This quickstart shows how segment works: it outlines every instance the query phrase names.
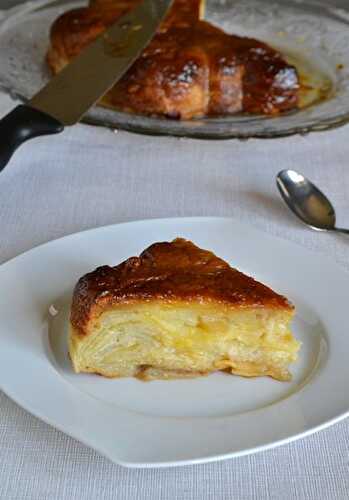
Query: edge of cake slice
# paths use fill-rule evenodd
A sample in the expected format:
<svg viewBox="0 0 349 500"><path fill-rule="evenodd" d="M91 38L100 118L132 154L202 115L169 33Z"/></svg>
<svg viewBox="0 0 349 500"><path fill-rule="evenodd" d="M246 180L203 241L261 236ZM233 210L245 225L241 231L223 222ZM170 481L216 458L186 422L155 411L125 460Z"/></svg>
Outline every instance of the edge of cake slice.
<svg viewBox="0 0 349 500"><path fill-rule="evenodd" d="M269 376L281 381L290 380L289 364L296 361L300 344L291 334L290 325L295 309L286 298L235 269L211 252L199 248L189 241L178 238L171 242L155 243L148 248L138 257L133 257L115 267L103 266L82 277L75 287L72 304L69 340L69 351L75 372L92 372L108 377L136 377L148 380L200 376L219 370L223 370L246 377Z"/></svg>

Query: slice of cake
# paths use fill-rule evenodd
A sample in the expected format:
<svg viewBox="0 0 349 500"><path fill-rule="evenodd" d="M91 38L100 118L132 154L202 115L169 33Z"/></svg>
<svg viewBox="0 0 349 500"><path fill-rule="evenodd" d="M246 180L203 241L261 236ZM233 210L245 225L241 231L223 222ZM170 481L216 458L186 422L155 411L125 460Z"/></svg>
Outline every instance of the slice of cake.
<svg viewBox="0 0 349 500"><path fill-rule="evenodd" d="M189 241L177 239L172 242L154 243L138 257L133 257L115 267L103 266L81 278L75 288L72 305L69 345L70 356L76 372L92 372L108 377L137 377L148 380L198 376L221 370L248 377L269 376L282 381L290 380L289 364L297 359L299 344L291 334L290 325L295 309L284 296L279 295L269 288L233 268L210 252L199 248Z"/></svg>

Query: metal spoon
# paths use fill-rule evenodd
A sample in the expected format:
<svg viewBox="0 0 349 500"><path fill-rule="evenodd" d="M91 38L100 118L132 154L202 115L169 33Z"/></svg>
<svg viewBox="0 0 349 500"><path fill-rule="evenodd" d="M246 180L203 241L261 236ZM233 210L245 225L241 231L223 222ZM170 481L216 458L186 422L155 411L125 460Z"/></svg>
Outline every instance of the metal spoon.
<svg viewBox="0 0 349 500"><path fill-rule="evenodd" d="M335 227L336 219L335 210L326 196L313 184L301 174L291 170L283 170L277 176L276 183L282 197L290 209L297 216L306 224L316 230L325 231L337 231L342 233L349 234L349 230Z"/></svg>

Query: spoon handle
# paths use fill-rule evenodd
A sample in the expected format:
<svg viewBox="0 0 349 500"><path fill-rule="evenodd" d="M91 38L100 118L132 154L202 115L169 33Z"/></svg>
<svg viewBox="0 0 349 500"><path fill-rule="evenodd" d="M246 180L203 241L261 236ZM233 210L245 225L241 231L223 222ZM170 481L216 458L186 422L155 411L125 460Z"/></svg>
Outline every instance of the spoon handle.
<svg viewBox="0 0 349 500"><path fill-rule="evenodd" d="M336 231L344 234L348 234L349 236L349 229L338 228L336 227L335 229Z"/></svg>

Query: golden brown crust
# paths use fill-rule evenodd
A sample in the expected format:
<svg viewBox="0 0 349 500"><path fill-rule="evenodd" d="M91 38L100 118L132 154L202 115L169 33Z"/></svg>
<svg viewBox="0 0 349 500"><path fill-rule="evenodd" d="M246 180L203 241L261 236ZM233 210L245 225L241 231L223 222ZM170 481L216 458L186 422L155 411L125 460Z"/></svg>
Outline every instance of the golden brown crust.
<svg viewBox="0 0 349 500"><path fill-rule="evenodd" d="M137 372L132 376L145 382L155 380L188 379L206 376L217 371L223 371L229 374L238 375L249 378L253 378L263 376L269 376L280 381L288 381L292 379L290 372L286 369L279 369L274 366L269 366L262 363L246 362L235 362L230 360L214 367L211 371L181 370L157 368L153 366L145 365L141 366ZM99 371L84 369L84 373L90 373L111 379L124 377L117 372L114 373Z"/></svg>
<svg viewBox="0 0 349 500"><path fill-rule="evenodd" d="M158 114L176 118L189 118L207 115L226 114L244 111L255 113L274 114L297 107L299 86L298 76L294 67L286 63L279 53L265 44L252 39L229 35L199 18L200 0L175 0L173 7L150 44L120 82L108 93L103 102L117 109L146 114ZM93 0L89 7L71 10L56 20L51 29L51 45L47 58L50 68L56 73L111 24L137 4L140 0Z"/></svg>
<svg viewBox="0 0 349 500"><path fill-rule="evenodd" d="M86 327L90 321L117 304L122 304L140 301L154 301L158 300L170 302L181 301L195 301L225 304L228 308L265 307L276 309L293 309L285 297L279 295L269 288L231 267L227 263L210 252L199 248L189 241L182 239L177 239L172 242L157 243L152 245L138 257L133 257L115 267L103 266L81 278L77 284L74 293L71 314L71 323L76 332L82 335L87 334Z"/></svg>

